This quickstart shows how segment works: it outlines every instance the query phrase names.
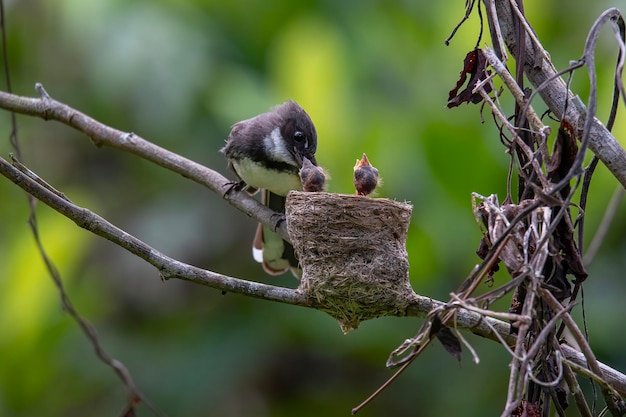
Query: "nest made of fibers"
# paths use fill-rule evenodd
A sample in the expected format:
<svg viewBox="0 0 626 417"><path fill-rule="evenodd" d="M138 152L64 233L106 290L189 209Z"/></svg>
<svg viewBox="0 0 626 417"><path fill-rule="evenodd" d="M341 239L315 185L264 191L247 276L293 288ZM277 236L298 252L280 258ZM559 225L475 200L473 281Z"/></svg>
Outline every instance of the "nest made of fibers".
<svg viewBox="0 0 626 417"><path fill-rule="evenodd" d="M344 332L357 328L361 321L387 315L402 315L409 304L416 300L408 278L408 255L406 251L406 238L412 210L412 205L385 199L373 199L368 197L320 192L301 192L293 191L288 195L286 206L287 228L303 272L299 290L307 296L313 305L336 318Z"/></svg>

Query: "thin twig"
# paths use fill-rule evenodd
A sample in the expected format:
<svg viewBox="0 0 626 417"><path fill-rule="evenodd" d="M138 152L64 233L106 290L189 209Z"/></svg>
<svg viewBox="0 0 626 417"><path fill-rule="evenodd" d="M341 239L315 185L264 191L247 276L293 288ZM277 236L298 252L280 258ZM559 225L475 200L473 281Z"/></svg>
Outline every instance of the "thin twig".
<svg viewBox="0 0 626 417"><path fill-rule="evenodd" d="M466 0L465 13L463 17L456 25L453 29L451 33L444 41L445 45L448 46L451 40L455 35L458 30L469 17L470 16L476 2L476 0Z"/></svg>
<svg viewBox="0 0 626 417"><path fill-rule="evenodd" d="M593 415L590 410L586 400L583 392L570 365L571 362L566 360L562 360L563 372L564 379L568 385L570 393L574 396L575 401L579 411L582 417L592 417Z"/></svg>
<svg viewBox="0 0 626 417"><path fill-rule="evenodd" d="M535 377L532 371L532 368L530 364L527 365L527 372L529 379L539 386L552 388L557 386L561 383L563 376L563 367L561 357L559 351L554 351L556 357L555 360L558 368L558 372L556 377L551 381L542 381Z"/></svg>
<svg viewBox="0 0 626 417"><path fill-rule="evenodd" d="M521 401L527 378L527 371L526 367L522 367L520 359L524 357L526 336L530 328L530 324L525 323L521 323L518 329L517 339L513 356L510 365L510 373L506 404L501 416L506 417L510 416ZM534 300L536 296L536 290L538 286L538 277L530 276L528 287L523 306L522 315L533 316L532 311L534 307Z"/></svg>
<svg viewBox="0 0 626 417"><path fill-rule="evenodd" d="M585 254L583 260L585 265L590 265L600 248L600 247L609 231L619 207L626 192L623 188L617 187L613 194L605 211L600 224Z"/></svg>
<svg viewBox="0 0 626 417"><path fill-rule="evenodd" d="M432 338L430 338L420 346L417 350L391 377L387 379L387 381L377 388L370 396L355 407L351 411L353 415L359 411L369 403L383 391L394 381L401 375L412 362L429 344Z"/></svg>
<svg viewBox="0 0 626 417"><path fill-rule="evenodd" d="M513 137L513 141L518 148L523 151L538 177L542 183L542 184L546 189L548 184L546 179L542 172L538 161L533 152L518 134L518 129L511 124L508 119L496 105L483 88L477 90L481 95L487 104L490 106L495 117L499 119L503 126L507 128ZM547 134L550 130L541 127L538 134Z"/></svg>
<svg viewBox="0 0 626 417"><path fill-rule="evenodd" d="M454 293L449 294L454 301L447 304L451 307L459 306L469 311L471 311L486 317L491 317L496 318L500 320L507 320L513 322L525 322L530 323L531 319L519 314L500 312L480 308L469 304L468 300L464 300L459 297Z"/></svg>
<svg viewBox="0 0 626 417"><path fill-rule="evenodd" d="M534 132L546 136L550 135L549 128L544 125L531 106L529 106L529 102L524 93L506 67L500 60L495 53L493 49L485 46L484 52L491 66L502 80L515 99L518 105L522 108L528 107L525 113L525 116Z"/></svg>
<svg viewBox="0 0 626 417"><path fill-rule="evenodd" d="M499 25L489 25L492 40L496 54L501 61L506 63L508 61L508 57L505 46L500 27ZM483 0L486 4L487 22L497 21L497 13L494 0Z"/></svg>
<svg viewBox="0 0 626 417"><path fill-rule="evenodd" d="M606 390L616 397L620 396L620 394L604 377L597 374L593 372L587 368L568 360L563 361L571 367L571 368L582 376L590 379L601 386Z"/></svg>
<svg viewBox="0 0 626 417"><path fill-rule="evenodd" d="M571 316L567 313L562 316L564 322L570 331L576 342L587 360L588 365L591 372L598 376L602 375L602 371L592 350L584 336L576 324ZM614 416L623 415L625 411L623 402L613 397L616 391L608 385L603 385L602 391L607 405L609 409ZM539 288L538 292L544 301L555 311L559 311L563 307L551 293L545 289Z"/></svg>

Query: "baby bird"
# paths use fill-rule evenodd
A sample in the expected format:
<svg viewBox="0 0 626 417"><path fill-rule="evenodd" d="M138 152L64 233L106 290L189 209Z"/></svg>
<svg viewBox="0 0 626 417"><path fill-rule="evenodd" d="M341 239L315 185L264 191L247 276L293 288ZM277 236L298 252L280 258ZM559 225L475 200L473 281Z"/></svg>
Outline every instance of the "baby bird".
<svg viewBox="0 0 626 417"><path fill-rule="evenodd" d="M326 178L326 174L322 168L313 164L308 158L304 157L303 158L302 168L300 169L299 174L303 189L306 192L319 192L324 191Z"/></svg>
<svg viewBox="0 0 626 417"><path fill-rule="evenodd" d="M376 187L380 184L380 180L378 170L371 165L365 153L363 153L362 159L356 161L354 168L354 183L357 195L368 196L373 193Z"/></svg>

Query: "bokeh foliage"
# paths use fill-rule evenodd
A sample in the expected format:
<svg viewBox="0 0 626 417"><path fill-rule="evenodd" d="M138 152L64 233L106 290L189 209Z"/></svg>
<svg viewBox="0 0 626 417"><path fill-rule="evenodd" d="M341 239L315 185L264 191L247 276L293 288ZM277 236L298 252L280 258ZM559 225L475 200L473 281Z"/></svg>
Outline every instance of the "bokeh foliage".
<svg viewBox="0 0 626 417"><path fill-rule="evenodd" d="M414 212L408 242L411 282L418 293L445 300L478 261L474 253L481 236L471 213L470 192L505 195L508 161L487 111L482 124L478 105L446 110L447 94L456 81L465 53L474 47L480 29L475 15L461 30L448 48L442 43L463 13L463 2L301 1L208 1L34 0L5 2L10 67L14 93L34 96L33 83L41 81L52 96L116 128L138 133L153 142L229 175L219 150L232 124L292 97L308 111L319 130L318 161L331 173L330 192L352 193L351 174L355 159L366 152L385 180L378 196L413 202ZM391 374L383 367L388 353L418 328L416 319L387 318L365 323L346 337L334 321L322 313L249 299L175 281L162 282L154 269L39 205L40 226L46 247L62 274L76 307L97 326L105 347L129 366L143 392L170 415L272 416L345 415ZM87 138L63 126L18 115L19 131L25 163L79 204L87 207L172 257L229 275L295 287L293 277L267 277L249 256L254 224L211 192L128 154L92 146ZM26 198L13 184L0 179L0 416L110 416L119 411L125 399L123 388L111 371L99 362L75 324L64 313L28 230ZM470 337L483 361L476 367L466 357L461 368L439 348L431 348L383 395L363 411L361 415L494 415L504 403L508 357L497 345ZM622 207L598 258L591 267L585 293L591 339L600 359L622 370L626 369L622 318L626 311L620 295L625 294L626 209ZM527 4L530 20L559 69L580 56L587 31L600 11L617 4L612 0L572 4L564 0ZM588 242L617 183L600 166L591 191L587 222ZM607 113L615 48L606 36L597 53L601 91L599 117ZM8 114L0 111L1 155L7 157L10 127ZM572 84L584 101L588 88L582 72ZM618 118L615 134L625 144L626 124Z"/></svg>

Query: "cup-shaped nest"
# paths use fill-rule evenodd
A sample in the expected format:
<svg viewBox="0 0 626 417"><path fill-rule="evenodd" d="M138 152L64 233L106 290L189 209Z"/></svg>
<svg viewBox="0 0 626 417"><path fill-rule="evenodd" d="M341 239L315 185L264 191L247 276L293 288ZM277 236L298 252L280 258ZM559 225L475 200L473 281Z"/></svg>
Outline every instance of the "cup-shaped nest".
<svg viewBox="0 0 626 417"><path fill-rule="evenodd" d="M409 265L406 247L406 238L412 210L412 205L385 199L372 199L368 197L320 192L303 192L291 191L287 198L286 207L287 228L303 272L299 290L308 297L311 304L337 319L344 333L357 328L361 321L388 315L404 315L407 307L417 299L409 283L408 272Z"/></svg>

